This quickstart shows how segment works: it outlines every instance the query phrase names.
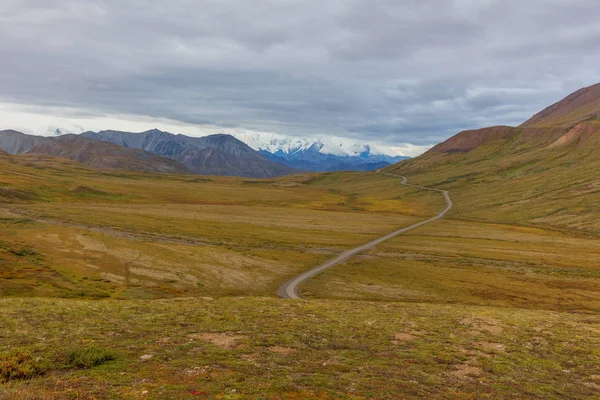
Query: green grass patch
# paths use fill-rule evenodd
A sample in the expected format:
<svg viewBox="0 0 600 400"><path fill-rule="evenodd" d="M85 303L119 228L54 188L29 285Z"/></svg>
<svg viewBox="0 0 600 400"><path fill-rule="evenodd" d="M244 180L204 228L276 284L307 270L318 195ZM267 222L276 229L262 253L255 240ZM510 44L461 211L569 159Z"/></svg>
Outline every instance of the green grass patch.
<svg viewBox="0 0 600 400"><path fill-rule="evenodd" d="M97 346L89 346L85 347L73 348L68 354L68 365L78 369L88 369L116 359L115 353L110 349Z"/></svg>

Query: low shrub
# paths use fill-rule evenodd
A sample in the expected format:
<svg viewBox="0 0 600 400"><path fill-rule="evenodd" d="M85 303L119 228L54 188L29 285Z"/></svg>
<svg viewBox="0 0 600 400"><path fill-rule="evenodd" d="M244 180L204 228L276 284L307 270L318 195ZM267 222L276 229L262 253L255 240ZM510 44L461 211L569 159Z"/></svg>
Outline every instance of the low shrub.
<svg viewBox="0 0 600 400"><path fill-rule="evenodd" d="M96 346L92 346L88 347L82 347L71 350L68 355L68 362L70 366L80 369L88 369L102 364L108 361L114 360L116 357L114 353L109 349L103 348Z"/></svg>
<svg viewBox="0 0 600 400"><path fill-rule="evenodd" d="M0 383L5 383L12 380L23 379L29 379L44 374L44 368L40 365L39 360L34 359L28 352L20 351L14 351L9 353L0 354Z"/></svg>

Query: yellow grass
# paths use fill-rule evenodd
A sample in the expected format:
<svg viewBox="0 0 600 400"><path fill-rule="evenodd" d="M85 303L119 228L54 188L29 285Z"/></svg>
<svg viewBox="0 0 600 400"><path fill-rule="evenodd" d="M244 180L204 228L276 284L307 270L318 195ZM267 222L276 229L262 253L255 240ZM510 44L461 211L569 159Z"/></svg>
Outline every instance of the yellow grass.
<svg viewBox="0 0 600 400"><path fill-rule="evenodd" d="M12 379L0 387L0 399L239 399L366 399L593 398L600 389L600 319L600 242L588 231L547 228L555 218L572 218L574 210L550 215L534 210L545 225L535 227L530 207L525 222L517 218L518 206L495 203L500 194L493 192L481 197L488 185L474 186L464 192L447 182L458 207L444 219L409 232L318 276L300 289L311 301L285 301L273 298L278 284L354 246L436 214L445 206L441 195L402 186L400 180L374 173L306 174L270 180L139 174L90 170L75 163L50 158L0 157L0 297L0 373L12 370L16 353L42 373L30 380ZM97 355L87 370L72 366L70 354ZM504 218L502 206L515 211ZM421 183L440 178L428 174ZM524 197L511 191L511 200ZM575 223L586 223L579 213Z"/></svg>
<svg viewBox="0 0 600 400"><path fill-rule="evenodd" d="M454 220L439 220L384 243L368 253L322 274L304 287L307 296L322 297L414 301L445 303L455 303L578 311L600 311L600 243L597 239L567 234L563 232L515 226L469 222Z"/></svg>
<svg viewBox="0 0 600 400"><path fill-rule="evenodd" d="M140 298L177 296L257 294L274 296L279 283L342 251L412 223L434 211L440 202L439 197L401 186L399 181L376 174L349 173L301 175L272 180L254 180L218 177L176 176L93 171L68 162L49 159L33 160L27 157L0 157L6 169L0 176L4 190L4 220L0 220L0 230L7 239L3 243L5 259L13 265L0 276L3 295ZM15 256L21 249L31 249L34 255Z"/></svg>

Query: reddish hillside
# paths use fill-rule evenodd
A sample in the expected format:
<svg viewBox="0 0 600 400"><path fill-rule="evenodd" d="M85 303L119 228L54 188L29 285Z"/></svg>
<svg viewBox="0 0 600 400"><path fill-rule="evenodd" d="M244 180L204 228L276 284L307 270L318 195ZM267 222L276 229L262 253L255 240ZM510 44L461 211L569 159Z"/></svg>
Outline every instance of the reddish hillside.
<svg viewBox="0 0 600 400"><path fill-rule="evenodd" d="M486 128L475 130L470 130L461 132L444 142L437 145L429 151L436 152L448 153L463 152L468 152L486 143L498 140L504 140L515 134L515 128L504 126L498 126L494 127Z"/></svg>
<svg viewBox="0 0 600 400"><path fill-rule="evenodd" d="M594 120L600 118L600 83L592 86L581 89L573 93L562 100L546 108L521 125L522 127L545 126L562 126L571 127L579 123L589 120Z"/></svg>
<svg viewBox="0 0 600 400"><path fill-rule="evenodd" d="M491 151L500 151L504 154L519 153L537 148L541 149L562 147L574 143L583 143L598 142L598 121L600 117L600 83L580 90L540 112L518 127L498 126L460 132L412 161L401 162L399 165L438 163L439 160L429 157L434 154L455 154L457 158L462 154L480 150L482 156Z"/></svg>
<svg viewBox="0 0 600 400"><path fill-rule="evenodd" d="M535 224L600 233L600 120L596 120L600 112L600 84L579 91L541 112L524 124L516 128L504 127L494 127L462 132L433 148L421 156L387 167L384 171L408 177L410 181L422 185L442 188L451 192L456 205L450 216L457 215L470 219L479 219L503 223Z"/></svg>

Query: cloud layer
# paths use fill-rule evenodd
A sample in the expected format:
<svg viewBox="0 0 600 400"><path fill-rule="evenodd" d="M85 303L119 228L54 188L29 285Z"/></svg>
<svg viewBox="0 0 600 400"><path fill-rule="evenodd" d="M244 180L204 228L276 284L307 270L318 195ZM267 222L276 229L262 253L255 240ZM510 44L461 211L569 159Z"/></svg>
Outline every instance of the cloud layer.
<svg viewBox="0 0 600 400"><path fill-rule="evenodd" d="M27 106L45 106L80 116L135 115L174 120L182 123L275 132L293 135L329 134L391 143L434 144L462 129L498 124L519 124L537 111L576 89L599 81L600 49L600 3L596 0L406 0L330 0L325 2L314 0L172 0L168 2L138 0L4 0L0 17L0 101Z"/></svg>

